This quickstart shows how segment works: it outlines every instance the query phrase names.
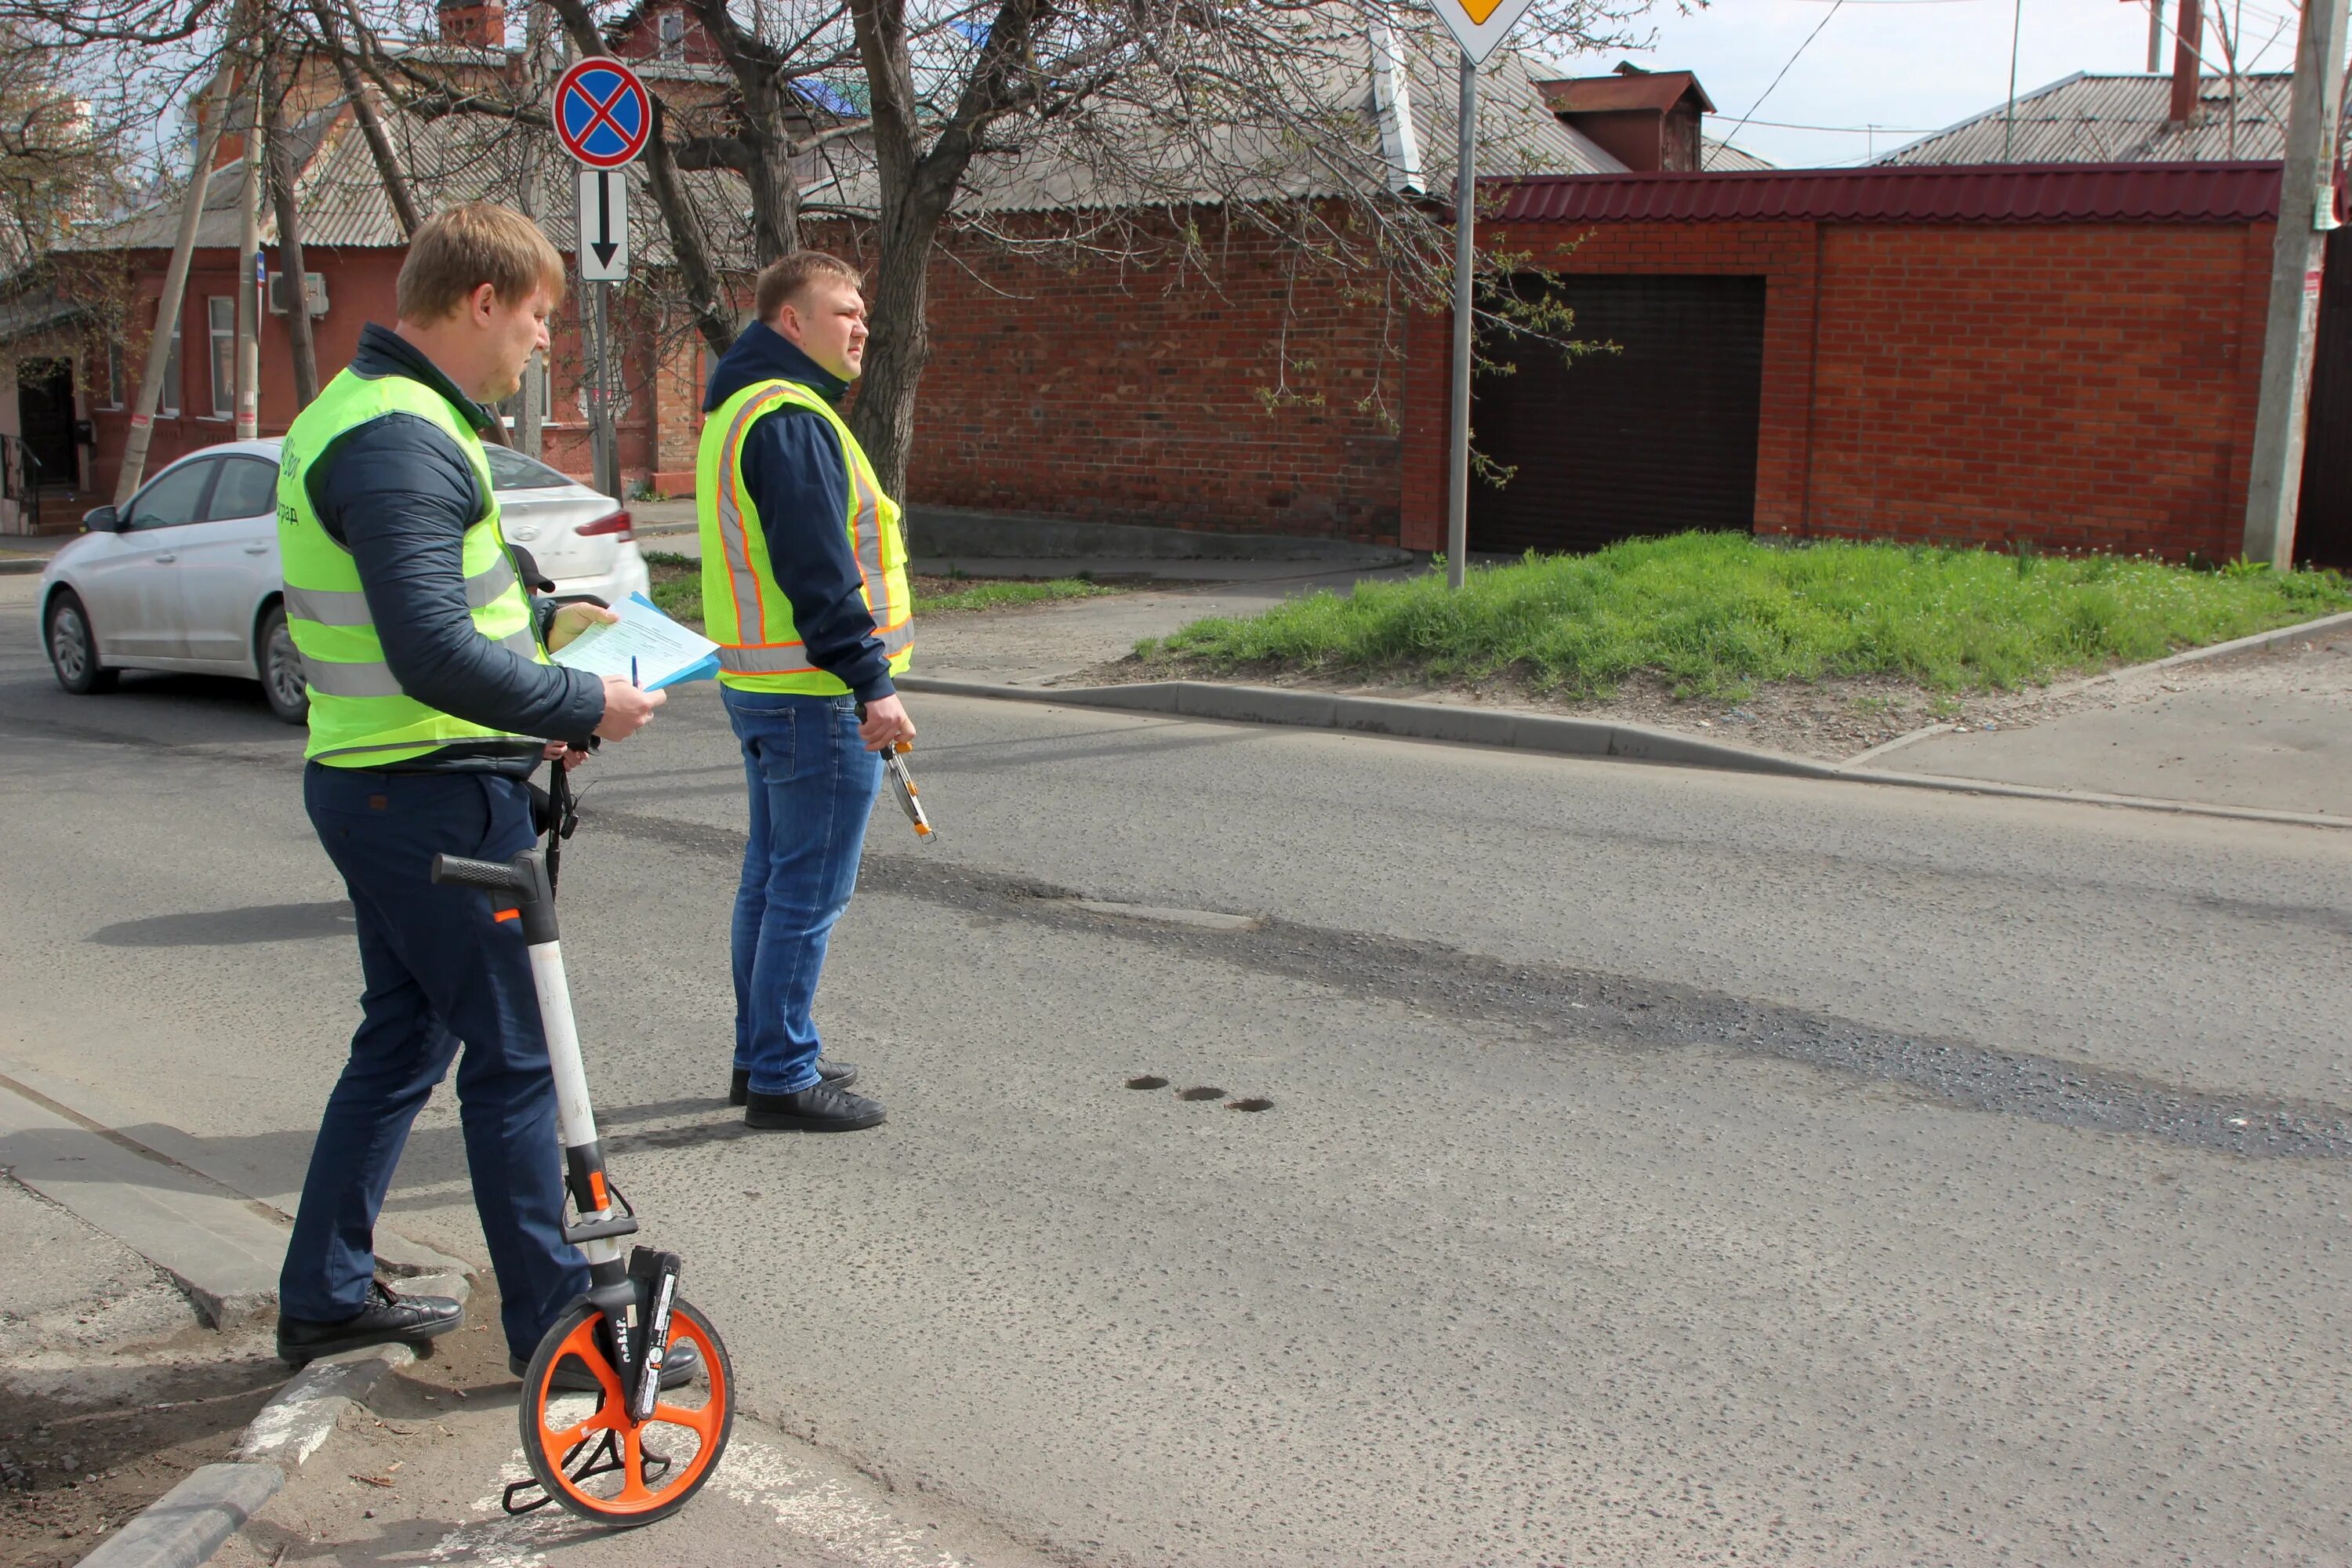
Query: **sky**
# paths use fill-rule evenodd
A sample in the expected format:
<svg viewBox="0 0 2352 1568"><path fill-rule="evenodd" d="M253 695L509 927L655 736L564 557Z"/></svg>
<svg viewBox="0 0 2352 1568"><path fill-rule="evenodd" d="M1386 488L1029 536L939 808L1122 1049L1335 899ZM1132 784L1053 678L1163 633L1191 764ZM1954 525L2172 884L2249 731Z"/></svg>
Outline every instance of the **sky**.
<svg viewBox="0 0 2352 1568"><path fill-rule="evenodd" d="M1574 75L1604 74L1622 58L1654 69L1693 69L1718 111L1706 122L1709 135L1728 136L1745 115L1751 118L1731 139L1759 155L1788 167L1853 163L2006 102L2013 24L2017 24L2017 88L2021 94L2078 71L2132 73L2146 69L2150 16L2145 0L1721 0L1685 16L1664 0L1647 19L1658 35L1658 47L1643 54L1595 54L1562 62ZM2297 9L2292 0L2244 0L2242 67L2271 70L2291 69ZM2163 69L2172 67L2172 0L2166 8ZM2204 53L2216 63L2221 58L2209 16ZM2224 0L2233 18L2242 11L2237 0Z"/></svg>

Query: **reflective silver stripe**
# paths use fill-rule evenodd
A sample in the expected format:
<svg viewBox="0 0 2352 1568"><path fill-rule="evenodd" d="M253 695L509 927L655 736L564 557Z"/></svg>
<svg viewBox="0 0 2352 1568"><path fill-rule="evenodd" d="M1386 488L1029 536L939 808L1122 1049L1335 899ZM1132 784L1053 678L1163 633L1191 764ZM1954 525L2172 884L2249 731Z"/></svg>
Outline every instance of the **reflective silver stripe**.
<svg viewBox="0 0 2352 1568"><path fill-rule="evenodd" d="M751 562L740 500L736 493L740 446L749 424L789 396L782 391L747 402L727 431L719 461L717 514L722 543L722 553L730 574L739 637L764 642L767 633L764 596ZM746 605L754 622L746 621Z"/></svg>
<svg viewBox="0 0 2352 1568"><path fill-rule="evenodd" d="M324 626L348 627L373 626L363 593L299 588L288 584L285 589L285 606L289 616Z"/></svg>
<svg viewBox="0 0 2352 1568"><path fill-rule="evenodd" d="M363 592L298 588L289 584L286 589L286 605L289 617L308 620L320 625L346 627L372 626L373 623ZM509 564L502 558L488 570L465 581L468 609L484 609L502 597L518 581Z"/></svg>
<svg viewBox="0 0 2352 1568"><path fill-rule="evenodd" d="M523 629L499 639L499 645L525 658L535 661L539 647L534 631L527 625Z"/></svg>
<svg viewBox="0 0 2352 1568"><path fill-rule="evenodd" d="M338 698L377 698L403 696L403 689L385 662L334 662L305 657L302 667L308 685L316 691Z"/></svg>
<svg viewBox="0 0 2352 1568"><path fill-rule="evenodd" d="M469 608L479 609L493 604L518 582L511 566L502 552L491 567L466 581L467 600Z"/></svg>
<svg viewBox="0 0 2352 1568"><path fill-rule="evenodd" d="M772 647L758 648L721 646L718 651L721 669L739 674L789 674L815 672L803 644L795 643Z"/></svg>
<svg viewBox="0 0 2352 1568"><path fill-rule="evenodd" d="M887 657L894 657L898 653L911 647L913 642L913 626L910 618L895 628L880 634L880 639Z"/></svg>
<svg viewBox="0 0 2352 1568"><path fill-rule="evenodd" d="M865 582L866 604L877 627L899 617L889 597L887 579L883 568L880 536L879 487L863 463L852 456L848 465L858 508L852 521L857 560Z"/></svg>

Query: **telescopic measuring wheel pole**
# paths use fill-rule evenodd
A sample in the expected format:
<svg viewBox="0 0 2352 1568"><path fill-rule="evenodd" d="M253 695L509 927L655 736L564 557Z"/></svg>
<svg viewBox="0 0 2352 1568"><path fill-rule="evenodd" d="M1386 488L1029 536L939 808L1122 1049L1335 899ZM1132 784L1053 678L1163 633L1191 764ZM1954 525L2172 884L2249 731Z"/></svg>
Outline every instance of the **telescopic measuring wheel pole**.
<svg viewBox="0 0 2352 1568"><path fill-rule="evenodd" d="M1478 110L1477 71L1526 11L1531 0L1431 0L1431 6L1461 47L1454 225L1454 313L1446 552L1448 585L1457 590L1465 584L1466 573L1471 392L1475 342L1475 156Z"/></svg>

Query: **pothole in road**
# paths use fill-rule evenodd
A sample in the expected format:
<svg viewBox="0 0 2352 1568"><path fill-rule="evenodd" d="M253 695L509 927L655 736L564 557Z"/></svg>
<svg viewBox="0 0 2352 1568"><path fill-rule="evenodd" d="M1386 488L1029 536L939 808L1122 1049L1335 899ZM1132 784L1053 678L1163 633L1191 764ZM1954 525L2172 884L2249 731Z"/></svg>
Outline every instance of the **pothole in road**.
<svg viewBox="0 0 2352 1568"><path fill-rule="evenodd" d="M1228 1109L1246 1112L1261 1112L1271 1109L1274 1102L1269 1099L1259 1097L1251 1097L1234 1100Z"/></svg>
<svg viewBox="0 0 2352 1568"><path fill-rule="evenodd" d="M1257 931L1266 924L1263 917L1215 911L1081 899L1055 899L1048 901L1093 914L1156 924L1183 926L1206 931L1229 932Z"/></svg>
<svg viewBox="0 0 2352 1568"><path fill-rule="evenodd" d="M1223 1100L1227 1092L1219 1088L1201 1086L1186 1089L1179 1092L1178 1099L1186 1101L1202 1101Z"/></svg>
<svg viewBox="0 0 2352 1568"><path fill-rule="evenodd" d="M1170 1080L1165 1078L1148 1074L1129 1078L1125 1080L1124 1088L1135 1090L1153 1090L1168 1087Z"/></svg>

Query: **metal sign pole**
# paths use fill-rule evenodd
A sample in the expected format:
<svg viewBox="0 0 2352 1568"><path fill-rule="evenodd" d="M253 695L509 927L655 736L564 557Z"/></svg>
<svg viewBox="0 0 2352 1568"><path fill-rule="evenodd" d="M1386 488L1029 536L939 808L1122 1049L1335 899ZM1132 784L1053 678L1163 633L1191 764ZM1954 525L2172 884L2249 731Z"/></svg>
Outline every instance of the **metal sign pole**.
<svg viewBox="0 0 2352 1568"><path fill-rule="evenodd" d="M592 463L596 488L618 496L617 470L609 411L609 383L607 377L608 321L604 282L589 283L591 329L588 348L588 393L591 426Z"/></svg>
<svg viewBox="0 0 2352 1568"><path fill-rule="evenodd" d="M1474 299L1475 246L1475 166L1477 96L1476 65L1465 49L1461 59L1455 221L1456 229L1447 544L1448 587L1461 589L1465 579Z"/></svg>

